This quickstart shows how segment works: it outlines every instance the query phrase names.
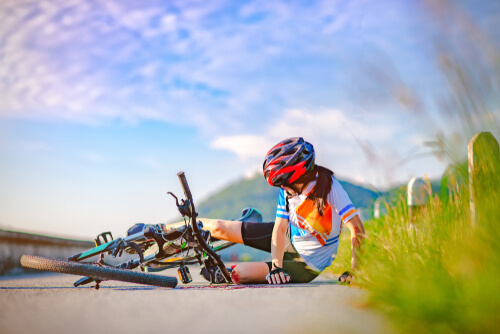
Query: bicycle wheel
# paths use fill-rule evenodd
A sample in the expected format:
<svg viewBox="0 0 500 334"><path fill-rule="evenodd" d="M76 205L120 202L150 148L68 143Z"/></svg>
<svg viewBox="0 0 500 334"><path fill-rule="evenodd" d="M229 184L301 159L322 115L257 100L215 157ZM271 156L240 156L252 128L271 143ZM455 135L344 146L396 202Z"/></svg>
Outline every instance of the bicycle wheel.
<svg viewBox="0 0 500 334"><path fill-rule="evenodd" d="M75 262L56 260L42 257L27 255L23 255L20 261L22 266L35 269L60 273L87 276L99 280L114 280L134 283L167 287L175 287L177 284L177 278L175 277L156 275L124 269L113 268Z"/></svg>

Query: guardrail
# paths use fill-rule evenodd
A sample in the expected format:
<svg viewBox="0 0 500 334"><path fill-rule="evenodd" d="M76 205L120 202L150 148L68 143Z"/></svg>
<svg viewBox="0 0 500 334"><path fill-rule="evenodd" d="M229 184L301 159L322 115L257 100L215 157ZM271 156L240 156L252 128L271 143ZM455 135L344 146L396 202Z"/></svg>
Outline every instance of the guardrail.
<svg viewBox="0 0 500 334"><path fill-rule="evenodd" d="M92 241L77 240L53 237L49 236L13 231L0 229L0 275L12 272L20 272L24 271L20 265L19 260L23 254L27 254L47 257L59 259L66 259L70 256L77 253L95 246Z"/></svg>

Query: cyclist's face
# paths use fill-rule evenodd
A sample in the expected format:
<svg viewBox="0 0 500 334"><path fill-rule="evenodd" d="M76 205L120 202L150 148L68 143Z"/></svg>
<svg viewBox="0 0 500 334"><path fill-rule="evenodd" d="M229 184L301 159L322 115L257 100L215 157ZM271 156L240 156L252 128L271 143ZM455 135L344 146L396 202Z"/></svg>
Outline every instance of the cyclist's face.
<svg viewBox="0 0 500 334"><path fill-rule="evenodd" d="M297 191L293 189L288 186L281 186L281 188L285 190L288 194L293 196L297 195Z"/></svg>

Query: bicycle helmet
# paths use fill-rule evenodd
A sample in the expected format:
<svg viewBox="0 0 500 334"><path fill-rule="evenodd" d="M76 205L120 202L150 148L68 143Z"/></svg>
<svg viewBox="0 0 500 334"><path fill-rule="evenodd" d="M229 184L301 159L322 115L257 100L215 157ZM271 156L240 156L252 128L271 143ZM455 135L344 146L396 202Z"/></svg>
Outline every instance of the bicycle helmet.
<svg viewBox="0 0 500 334"><path fill-rule="evenodd" d="M315 154L313 145L306 141L301 137L292 137L284 140L275 145L266 155L263 167L264 176L269 184L276 187L287 186L296 181L307 172L313 170L315 165Z"/></svg>

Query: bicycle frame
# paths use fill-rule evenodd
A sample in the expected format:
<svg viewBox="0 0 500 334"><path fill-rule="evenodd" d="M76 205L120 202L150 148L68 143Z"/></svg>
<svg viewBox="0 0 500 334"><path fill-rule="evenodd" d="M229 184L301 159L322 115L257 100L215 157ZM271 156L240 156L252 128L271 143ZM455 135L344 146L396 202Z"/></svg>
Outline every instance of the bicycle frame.
<svg viewBox="0 0 500 334"><path fill-rule="evenodd" d="M216 252L234 245L234 243L220 240L215 241L212 245L208 244L206 238L203 234L202 224L196 221L197 215L190 190L183 171L178 176L186 198L179 203L176 196L170 193L176 200L176 204L182 216L189 220L182 232L175 229L170 232L164 232L153 227L149 227L138 233L114 240L111 232L103 232L95 238L96 247L72 256L67 260L78 262L99 255L99 259L96 263L102 266L111 266L104 261L104 255L110 255L114 257L121 256L123 251L127 249L134 249L139 257L112 267L116 267L124 269L134 269L139 267L144 271L150 271L154 272L176 267L179 267L179 276L184 283L188 283L192 280L186 265L194 264L205 265L209 270L211 281L215 281L214 267L218 267L223 275L226 283L232 283L230 275L223 262ZM95 281L88 276L75 282L75 287ZM167 255L166 250L172 244L181 241L180 247ZM157 251L144 253L141 247L146 248L157 247Z"/></svg>

